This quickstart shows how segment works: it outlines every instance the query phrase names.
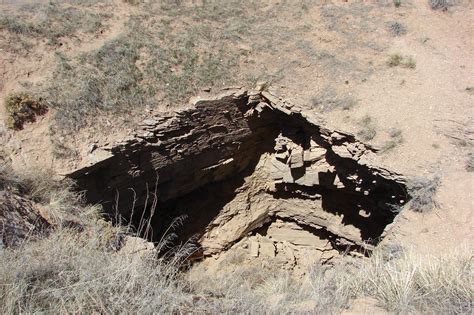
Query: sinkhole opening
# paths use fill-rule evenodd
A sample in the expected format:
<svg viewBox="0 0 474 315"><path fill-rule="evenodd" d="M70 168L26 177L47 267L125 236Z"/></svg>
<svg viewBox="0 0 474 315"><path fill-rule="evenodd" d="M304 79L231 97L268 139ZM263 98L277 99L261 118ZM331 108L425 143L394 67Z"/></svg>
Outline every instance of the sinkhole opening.
<svg viewBox="0 0 474 315"><path fill-rule="evenodd" d="M174 241L177 245L192 238L200 249L198 257L214 256L242 242L247 238L257 237L257 245L247 246L250 255L260 254L257 248L267 248L266 253L272 257L286 246L313 248L323 251L328 247L337 251L370 250L380 242L388 225L393 222L401 207L409 198L403 177L387 170L373 165L370 161L376 150L356 139L353 135L325 128L314 122L298 109L266 92L252 91L238 91L215 99L199 101L194 107L170 115L146 119L130 139L110 149L110 156L93 165L70 174L84 191L89 202L102 203L112 219L135 226L146 237L155 242L162 241L171 230L178 236Z"/></svg>

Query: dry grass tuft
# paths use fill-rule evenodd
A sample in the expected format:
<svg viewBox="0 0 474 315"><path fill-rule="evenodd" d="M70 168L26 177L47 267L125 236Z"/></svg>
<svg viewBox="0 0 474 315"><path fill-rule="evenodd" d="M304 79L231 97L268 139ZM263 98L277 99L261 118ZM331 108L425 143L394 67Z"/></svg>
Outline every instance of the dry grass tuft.
<svg viewBox="0 0 474 315"><path fill-rule="evenodd" d="M193 268L189 273L188 280L193 291L199 296L206 297L203 306L206 310L219 313L237 312L264 313L292 313L296 312L339 313L348 303L352 295L351 290L353 272L349 269L347 264L341 263L333 267L317 265L312 268L304 279L293 278L288 271L262 267L239 265L235 270L224 273L220 273L213 278L199 265Z"/></svg>
<svg viewBox="0 0 474 315"><path fill-rule="evenodd" d="M472 263L468 253L461 251L441 256L431 256L421 255L409 250L397 250L396 254L388 254L380 248L368 259L355 259L346 257L332 266L314 266L303 279L294 279L285 271L253 267L242 265L233 271L221 274L216 278L210 277L199 265L189 273L192 290L201 297L206 310L213 312L241 312L294 313L304 312L334 314L350 308L352 299L368 297L375 298L380 306L391 312L399 313L420 312L424 313L467 314L472 310L472 288L470 284L473 274Z"/></svg>
<svg viewBox="0 0 474 315"><path fill-rule="evenodd" d="M358 122L360 129L357 133L358 136L364 141L369 141L375 138L376 134L377 134L376 125L371 116L366 115Z"/></svg>
<svg viewBox="0 0 474 315"><path fill-rule="evenodd" d="M379 301L384 308L391 312L398 313L414 313L457 314L468 314L472 312L473 302L473 295L472 280L474 275L471 255L466 252L460 251L440 256L421 255L411 251L403 251L398 257L387 261L385 257L378 252L373 255L367 263L361 263L359 272L361 293L367 296L374 297Z"/></svg>
<svg viewBox="0 0 474 315"><path fill-rule="evenodd" d="M409 184L409 188L410 194L412 198L410 202L410 208L417 212L426 212L431 210L435 207L437 207L437 203L435 198L437 190L441 182L440 177L436 175L431 178L421 177L414 178Z"/></svg>
<svg viewBox="0 0 474 315"><path fill-rule="evenodd" d="M71 180L65 179L59 181L54 179L54 173L50 170L24 169L20 171L14 171L9 164L0 157L2 164L0 167L0 190L7 190L13 193L27 198L43 208L48 217L47 220L52 224L56 226L62 226L71 222L77 222L82 225L94 224L101 216L101 208L97 205L86 205L83 194L79 193L74 190L74 184Z"/></svg>

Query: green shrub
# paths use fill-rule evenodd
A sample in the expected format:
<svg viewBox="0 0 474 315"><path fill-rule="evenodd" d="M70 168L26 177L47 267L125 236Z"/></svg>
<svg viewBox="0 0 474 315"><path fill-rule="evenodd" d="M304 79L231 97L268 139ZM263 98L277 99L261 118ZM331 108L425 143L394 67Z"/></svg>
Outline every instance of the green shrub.
<svg viewBox="0 0 474 315"><path fill-rule="evenodd" d="M416 62L414 58L410 56L403 56L397 53L398 54L394 54L390 55L388 62L387 61L388 66L393 67L399 66L412 69L416 68Z"/></svg>
<svg viewBox="0 0 474 315"><path fill-rule="evenodd" d="M7 112L8 116L7 121L7 126L12 129L16 129L18 130L23 128L24 123L30 122L34 122L36 120L36 116L45 114L47 111L47 107L41 99L37 99L30 95L26 93L14 93L8 95L5 99L5 105Z"/></svg>

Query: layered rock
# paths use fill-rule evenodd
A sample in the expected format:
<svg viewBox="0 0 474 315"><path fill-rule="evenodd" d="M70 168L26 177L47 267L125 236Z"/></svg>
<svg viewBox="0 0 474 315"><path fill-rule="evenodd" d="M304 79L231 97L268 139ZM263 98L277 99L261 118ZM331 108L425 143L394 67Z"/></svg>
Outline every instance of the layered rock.
<svg viewBox="0 0 474 315"><path fill-rule="evenodd" d="M217 254L250 237L258 239L247 247L249 255L277 256L293 247L318 250L324 252L335 249L341 251L363 247L369 249L380 240L387 225L392 222L399 208L408 198L403 177L373 164L375 149L359 141L351 134L322 127L295 106L267 92L235 90L213 99L197 101L193 107L164 117L149 117L135 133L122 142L105 149L109 152L100 162L70 174L86 192L90 202L103 202L112 214L116 213L142 227L149 223L153 229L152 239L159 241L174 219L181 216L188 218L176 231L182 240L194 235L202 249L203 256Z"/></svg>
<svg viewBox="0 0 474 315"><path fill-rule="evenodd" d="M41 216L39 212L30 201L15 194L7 190L0 190L0 249L3 247L16 247L21 245L24 241L46 235L50 229L50 224Z"/></svg>

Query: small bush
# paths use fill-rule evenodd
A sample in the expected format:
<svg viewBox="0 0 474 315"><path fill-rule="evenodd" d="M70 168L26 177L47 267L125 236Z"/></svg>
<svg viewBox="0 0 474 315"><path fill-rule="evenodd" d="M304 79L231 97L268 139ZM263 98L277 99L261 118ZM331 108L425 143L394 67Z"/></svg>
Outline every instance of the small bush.
<svg viewBox="0 0 474 315"><path fill-rule="evenodd" d="M394 1L394 6L398 8L399 7L401 6L401 0L394 0L393 3Z"/></svg>
<svg viewBox="0 0 474 315"><path fill-rule="evenodd" d="M47 107L41 99L37 99L30 95L26 93L14 93L7 96L5 100L5 105L7 112L8 116L7 121L7 126L12 129L22 129L24 124L30 122L34 122L37 116L45 114L47 111Z"/></svg>
<svg viewBox="0 0 474 315"><path fill-rule="evenodd" d="M394 21L388 23L388 28L390 32L393 36L401 36L406 34L407 32L406 28L401 23Z"/></svg>
<svg viewBox="0 0 474 315"><path fill-rule="evenodd" d="M394 54L390 56L388 62L387 62L390 67L395 67L400 65L403 58L401 55L397 54Z"/></svg>
<svg viewBox="0 0 474 315"><path fill-rule="evenodd" d="M367 141L374 139L377 133L375 124L370 116L366 115L358 122L361 127L357 134L362 140Z"/></svg>
<svg viewBox="0 0 474 315"><path fill-rule="evenodd" d="M449 7L454 5L454 1L452 0L428 0L429 5L431 9L435 10L439 10L446 11Z"/></svg>
<svg viewBox="0 0 474 315"><path fill-rule="evenodd" d="M416 68L416 62L414 58L410 56L403 56L399 54L391 54L389 58L388 63L387 61L388 66L393 67L399 66L412 69Z"/></svg>
<svg viewBox="0 0 474 315"><path fill-rule="evenodd" d="M437 203L435 199L436 193L438 188L440 184L440 180L439 176L434 176L433 178L429 178L419 177L412 180L409 184L409 191L412 198L410 204L412 210L418 212L427 212L431 210L435 207L437 207Z"/></svg>

